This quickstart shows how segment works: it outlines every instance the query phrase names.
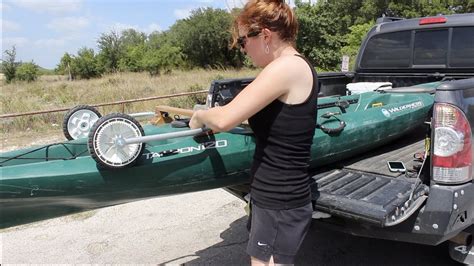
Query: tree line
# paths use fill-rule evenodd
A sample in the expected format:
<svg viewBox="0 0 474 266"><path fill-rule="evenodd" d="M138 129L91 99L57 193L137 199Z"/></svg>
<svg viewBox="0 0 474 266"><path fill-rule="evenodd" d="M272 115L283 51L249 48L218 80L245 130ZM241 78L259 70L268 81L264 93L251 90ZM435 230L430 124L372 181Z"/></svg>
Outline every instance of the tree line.
<svg viewBox="0 0 474 266"><path fill-rule="evenodd" d="M132 29L102 33L97 41L98 51L87 47L80 48L76 54L64 53L55 71L59 74L69 75L71 79L86 79L98 77L105 73L124 72L147 72L151 75L159 75L176 69L205 68L238 68L251 65L248 60L238 49L230 49L231 29L234 16L240 11L236 8L230 12L222 9L200 8L192 11L189 17L177 21L166 31L158 31L148 34ZM474 0L401 0L397 1L389 0L321 0L314 3L295 2L295 12L299 22L299 30L296 43L297 49L309 59L318 68L327 71L339 69L342 54L355 58L360 44L366 33L375 23L376 18L383 16L408 18L446 14L474 12ZM15 47L4 52L6 60L2 60L2 69L8 82L14 79L34 80L34 62L19 64L14 61ZM20 74L24 72L26 67L28 75Z"/></svg>

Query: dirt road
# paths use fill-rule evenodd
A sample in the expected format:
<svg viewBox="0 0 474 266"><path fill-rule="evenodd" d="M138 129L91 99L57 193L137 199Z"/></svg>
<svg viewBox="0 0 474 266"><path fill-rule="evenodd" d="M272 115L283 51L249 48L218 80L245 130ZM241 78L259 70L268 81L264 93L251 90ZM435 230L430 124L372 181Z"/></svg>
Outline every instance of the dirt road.
<svg viewBox="0 0 474 266"><path fill-rule="evenodd" d="M249 261L245 253L248 236L246 229L246 215L243 209L243 203L222 189L158 198L116 206L2 230L0 235L2 239L1 265L22 263L49 264L67 263L72 264L88 263L101 264L111 263L152 264L171 264L248 265ZM434 247L355 237L335 232L321 230L313 224L297 260L297 265L442 265L455 264L450 260L445 246Z"/></svg>

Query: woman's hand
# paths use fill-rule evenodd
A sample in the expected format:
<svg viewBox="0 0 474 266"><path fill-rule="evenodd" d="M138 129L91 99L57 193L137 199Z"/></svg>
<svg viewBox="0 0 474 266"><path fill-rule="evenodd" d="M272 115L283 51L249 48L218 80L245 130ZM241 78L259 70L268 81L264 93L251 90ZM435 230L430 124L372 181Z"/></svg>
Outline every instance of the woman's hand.
<svg viewBox="0 0 474 266"><path fill-rule="evenodd" d="M203 112L202 110L198 110L194 112L192 117L191 118L189 123L189 127L192 129L195 129L204 127L204 124L200 121L199 117L199 113Z"/></svg>

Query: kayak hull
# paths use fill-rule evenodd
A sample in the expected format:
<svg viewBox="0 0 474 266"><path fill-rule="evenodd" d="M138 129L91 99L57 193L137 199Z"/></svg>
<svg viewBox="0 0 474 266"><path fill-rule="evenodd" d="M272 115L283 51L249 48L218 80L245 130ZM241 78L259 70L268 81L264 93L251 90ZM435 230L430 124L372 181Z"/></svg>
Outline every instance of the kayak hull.
<svg viewBox="0 0 474 266"><path fill-rule="evenodd" d="M249 171L255 147L253 135L245 128L237 128L232 131L216 134L157 141L146 144L144 153L133 167L118 169L106 169L97 164L87 152L87 139L81 139L43 147L19 150L1 154L0 211L0 228L47 218L159 196L245 184L249 182ZM433 95L422 93L403 94L370 92L352 96L320 98L318 104L318 123L327 128L338 128L343 120L346 126L338 133L327 134L320 129L316 130L312 144L310 167L315 168L353 156L382 145L402 136L422 124L428 115L433 103ZM151 135L186 130L185 128L173 128L169 123L161 126L144 125L145 135ZM329 113L336 114L327 118L320 117ZM340 102L346 102L350 104L342 108Z"/></svg>

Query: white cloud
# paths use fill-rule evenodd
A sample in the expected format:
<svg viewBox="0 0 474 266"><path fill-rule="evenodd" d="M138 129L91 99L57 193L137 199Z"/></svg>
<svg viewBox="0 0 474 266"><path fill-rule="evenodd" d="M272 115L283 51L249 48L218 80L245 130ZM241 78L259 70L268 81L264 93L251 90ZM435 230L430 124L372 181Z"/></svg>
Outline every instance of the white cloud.
<svg viewBox="0 0 474 266"><path fill-rule="evenodd" d="M63 17L61 18L57 18L50 21L47 25L48 28L58 31L65 32L70 32L79 31L89 26L89 19L88 19L84 17Z"/></svg>
<svg viewBox="0 0 474 266"><path fill-rule="evenodd" d="M124 30L130 29L131 28L137 30L138 30L138 25L125 24L117 22L118 23L114 23L109 29L120 33L121 32Z"/></svg>
<svg viewBox="0 0 474 266"><path fill-rule="evenodd" d="M57 39L52 38L50 39L41 39L34 42L35 45L39 47L61 47L65 45L66 44L66 40L61 38Z"/></svg>
<svg viewBox="0 0 474 266"><path fill-rule="evenodd" d="M3 48L10 47L14 46L18 48L18 47L22 47L26 45L29 41L27 38L21 37L4 37L6 38L2 38L2 46Z"/></svg>
<svg viewBox="0 0 474 266"><path fill-rule="evenodd" d="M0 12L4 12L5 11L10 10L10 6L2 2L0 2Z"/></svg>
<svg viewBox="0 0 474 266"><path fill-rule="evenodd" d="M189 8L185 9L178 9L174 10L174 14L177 19L183 19L189 17L193 8Z"/></svg>
<svg viewBox="0 0 474 266"><path fill-rule="evenodd" d="M234 8L241 8L249 1L247 0L225 0L226 7L230 10ZM285 0L285 2L291 6L291 7L295 7L295 0ZM302 2L311 3L317 3L318 0L301 0ZM213 0L196 0L203 3L209 3L213 2Z"/></svg>
<svg viewBox="0 0 474 266"><path fill-rule="evenodd" d="M82 6L84 0L27 0L15 0L14 3L18 6L38 12L42 12L58 14L63 13L69 12L73 12L79 10Z"/></svg>
<svg viewBox="0 0 474 266"><path fill-rule="evenodd" d="M154 31L162 31L162 29L160 25L154 23L150 24L145 27L140 27L137 25L126 24L120 23L115 23L108 29L115 31L119 33L124 30L131 29L135 29L136 31L143 32L147 34L149 34L153 32Z"/></svg>
<svg viewBox="0 0 474 266"><path fill-rule="evenodd" d="M227 9L232 10L234 8L241 8L248 2L245 0L225 0L226 5Z"/></svg>
<svg viewBox="0 0 474 266"><path fill-rule="evenodd" d="M145 27L143 31L148 34L153 32L156 31L162 31L162 27L160 25L153 23L151 24L150 24L146 27Z"/></svg>
<svg viewBox="0 0 474 266"><path fill-rule="evenodd" d="M0 27L2 31L2 32L13 31L17 31L22 27L19 24L12 21L10 21L2 19L0 22Z"/></svg>

